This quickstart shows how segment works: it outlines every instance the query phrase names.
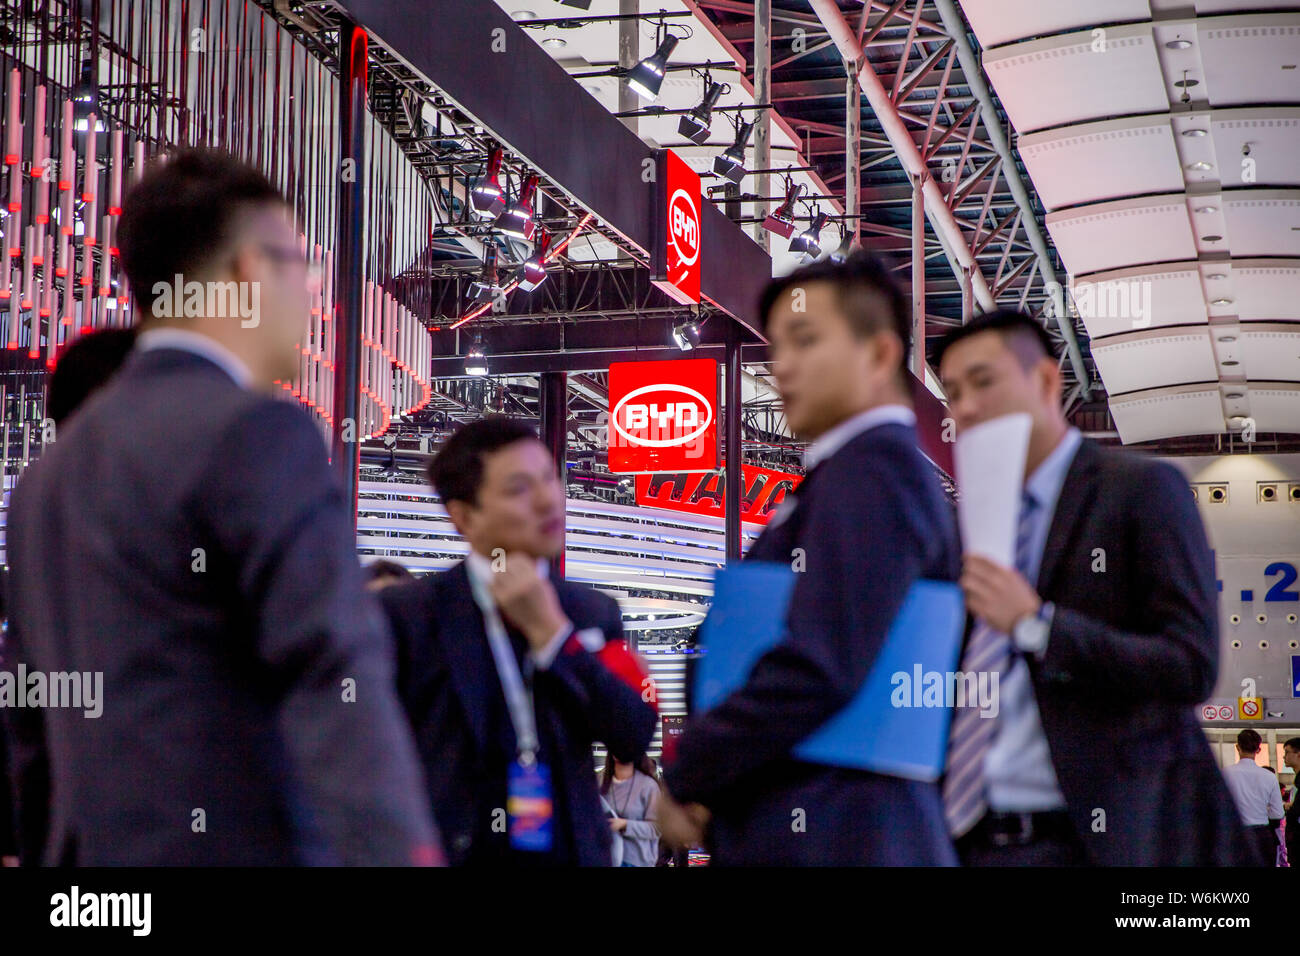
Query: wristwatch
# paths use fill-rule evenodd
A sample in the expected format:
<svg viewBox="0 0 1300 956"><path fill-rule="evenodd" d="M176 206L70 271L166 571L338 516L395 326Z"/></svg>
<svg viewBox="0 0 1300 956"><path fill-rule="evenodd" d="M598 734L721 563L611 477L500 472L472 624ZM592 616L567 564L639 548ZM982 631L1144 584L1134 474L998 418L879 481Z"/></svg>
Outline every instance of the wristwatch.
<svg viewBox="0 0 1300 956"><path fill-rule="evenodd" d="M1036 614L1026 614L1015 622L1012 632L1012 638L1017 648L1024 653L1031 653L1041 657L1047 645L1055 609L1053 602L1043 602Z"/></svg>

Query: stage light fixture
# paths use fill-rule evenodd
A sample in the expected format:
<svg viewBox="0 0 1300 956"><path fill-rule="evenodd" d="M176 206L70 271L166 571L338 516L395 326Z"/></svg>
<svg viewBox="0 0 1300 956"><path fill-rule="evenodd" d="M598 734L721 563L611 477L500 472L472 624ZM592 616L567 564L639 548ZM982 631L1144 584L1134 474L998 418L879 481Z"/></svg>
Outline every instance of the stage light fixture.
<svg viewBox="0 0 1300 956"><path fill-rule="evenodd" d="M526 292L530 292L539 287L547 278L545 263L546 256L550 243L550 235L544 228L540 234L539 240L532 255L524 264L519 281L519 288Z"/></svg>
<svg viewBox="0 0 1300 956"><path fill-rule="evenodd" d="M665 32L654 54L642 60L629 71L626 80L628 87L644 100L651 101L657 99L664 77L668 60L680 39Z"/></svg>
<svg viewBox="0 0 1300 956"><path fill-rule="evenodd" d="M689 319L674 326L671 335L673 341L678 348L683 351L690 351L699 344L700 334L699 327L693 319Z"/></svg>
<svg viewBox="0 0 1300 956"><path fill-rule="evenodd" d="M471 202L476 213L483 218L497 218L505 209L506 205L504 191L500 184L499 173L503 158L503 152L499 147L490 152L486 170L471 191Z"/></svg>
<svg viewBox="0 0 1300 956"><path fill-rule="evenodd" d="M820 234L828 218L825 213L818 212L809 228L791 240L789 249L792 254L801 254L810 259L814 259L821 253Z"/></svg>
<svg viewBox="0 0 1300 956"><path fill-rule="evenodd" d="M714 172L734 183L739 184L746 174L745 165L745 156L747 143L754 124L750 122L741 122L738 127L734 143L722 154L716 157L714 163Z"/></svg>
<svg viewBox="0 0 1300 956"><path fill-rule="evenodd" d="M695 107L687 114L680 118L678 130L679 134L699 145L704 145L710 137L711 129L712 112L720 96L727 87L721 83L712 82L706 74L706 91L700 104Z"/></svg>
<svg viewBox="0 0 1300 956"><path fill-rule="evenodd" d="M489 372L485 354L480 343L477 339L466 357L465 368L466 374L476 376L486 376Z"/></svg>
<svg viewBox="0 0 1300 956"><path fill-rule="evenodd" d="M538 184L538 176L534 174L526 178L519 196L496 220L495 227L505 234L527 241L532 241L536 226L532 200Z"/></svg>
<svg viewBox="0 0 1300 956"><path fill-rule="evenodd" d="M841 231L842 233L840 245L830 255L831 260L839 264L845 262L853 250L853 242L852 237L847 230L842 227Z"/></svg>
<svg viewBox="0 0 1300 956"><path fill-rule="evenodd" d="M796 184L787 177L785 197L780 206L766 217L763 223L765 229L786 239L790 239L795 229L794 216L795 203L804 192L805 188L803 184Z"/></svg>
<svg viewBox="0 0 1300 956"><path fill-rule="evenodd" d="M469 297L472 303L479 304L494 302L503 291L498 281L498 275L495 246L489 245L487 251L487 255L481 275L469 285Z"/></svg>

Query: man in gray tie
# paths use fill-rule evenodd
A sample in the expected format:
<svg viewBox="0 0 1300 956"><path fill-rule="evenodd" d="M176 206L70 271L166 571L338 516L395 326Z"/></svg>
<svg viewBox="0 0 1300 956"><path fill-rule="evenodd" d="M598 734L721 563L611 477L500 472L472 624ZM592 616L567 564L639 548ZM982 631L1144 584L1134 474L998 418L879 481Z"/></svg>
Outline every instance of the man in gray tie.
<svg viewBox="0 0 1300 956"><path fill-rule="evenodd" d="M958 431L997 417L1024 411L1032 420L1013 569L974 555L965 556L961 583L975 624L962 657L962 672L996 671L1001 697L994 717L961 707L954 715L943 793L947 822L966 865L1238 865L1246 861L1248 846L1193 709L1213 691L1219 659L1213 558L1186 480L1169 464L1098 446L1067 423L1060 404L1061 376L1054 343L1041 324L1018 312L985 314L946 336L938 350L940 375Z"/></svg>

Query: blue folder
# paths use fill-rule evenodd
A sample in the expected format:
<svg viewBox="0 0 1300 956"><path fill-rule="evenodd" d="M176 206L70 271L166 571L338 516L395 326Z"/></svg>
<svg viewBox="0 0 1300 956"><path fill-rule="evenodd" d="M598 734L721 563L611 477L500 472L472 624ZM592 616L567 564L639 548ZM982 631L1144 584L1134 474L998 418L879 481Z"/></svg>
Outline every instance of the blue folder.
<svg viewBox="0 0 1300 956"><path fill-rule="evenodd" d="M923 706L922 688L913 686L931 672L942 675L944 693L959 662L965 615L961 591L955 583L921 580L912 585L866 680L852 701L794 749L793 756L809 762L865 770L934 783L943 771L952 709L946 706ZM797 574L784 564L745 561L716 573L713 603L699 634L705 651L697 667L693 705L697 713L706 712L744 684L758 658L784 638L786 614Z"/></svg>

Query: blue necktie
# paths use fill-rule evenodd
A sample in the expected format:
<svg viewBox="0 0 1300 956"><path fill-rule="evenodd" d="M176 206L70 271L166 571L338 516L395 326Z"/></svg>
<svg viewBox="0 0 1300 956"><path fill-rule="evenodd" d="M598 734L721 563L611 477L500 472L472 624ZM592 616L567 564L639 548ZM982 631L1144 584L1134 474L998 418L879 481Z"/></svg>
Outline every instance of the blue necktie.
<svg viewBox="0 0 1300 956"><path fill-rule="evenodd" d="M987 810L984 768L986 757L996 737L998 722L997 717L981 717L978 702L967 700L964 707L955 708L950 737L943 796L945 814L951 835L956 838L966 833L977 823ZM995 629L982 619L977 619L961 662L963 674L998 673L1000 678L1012 664L1013 650L1010 636ZM1027 489L1023 494L1016 541L1016 570L1029 579L1032 518L1038 503Z"/></svg>

